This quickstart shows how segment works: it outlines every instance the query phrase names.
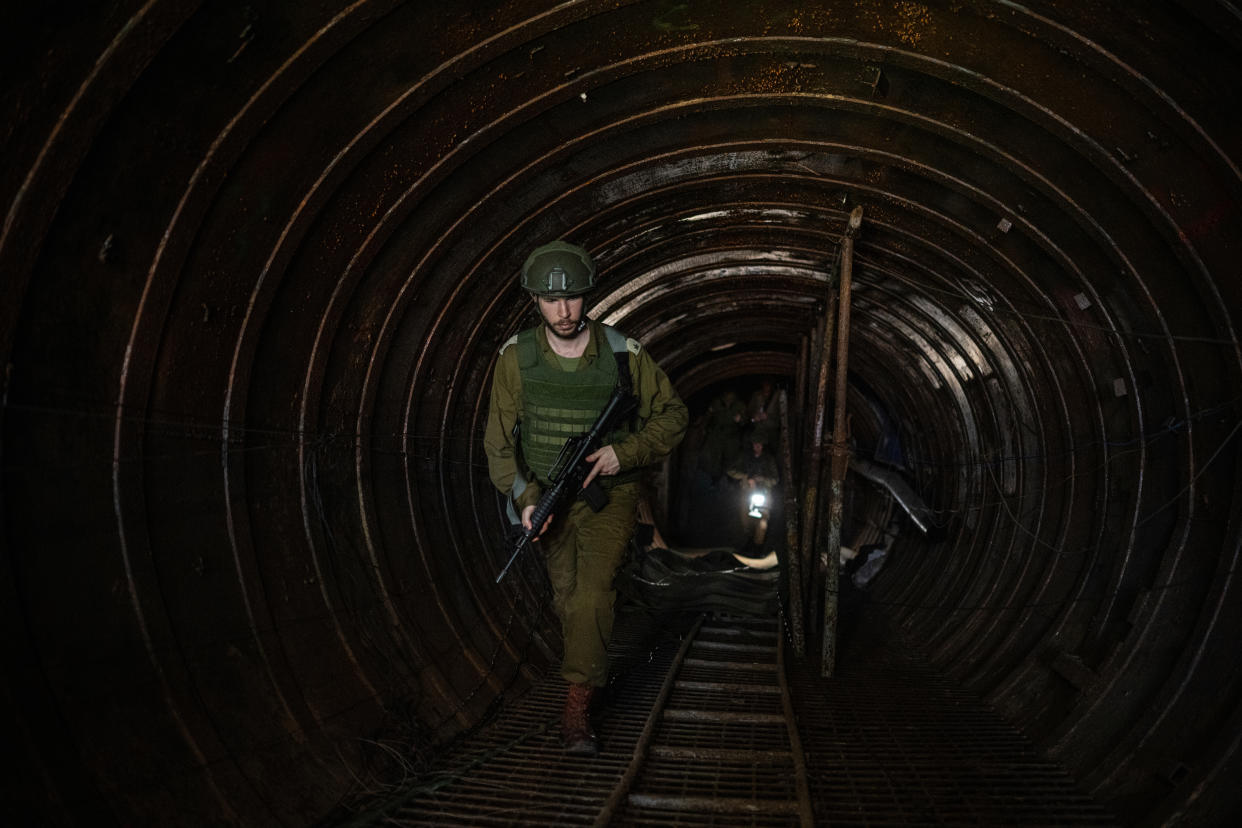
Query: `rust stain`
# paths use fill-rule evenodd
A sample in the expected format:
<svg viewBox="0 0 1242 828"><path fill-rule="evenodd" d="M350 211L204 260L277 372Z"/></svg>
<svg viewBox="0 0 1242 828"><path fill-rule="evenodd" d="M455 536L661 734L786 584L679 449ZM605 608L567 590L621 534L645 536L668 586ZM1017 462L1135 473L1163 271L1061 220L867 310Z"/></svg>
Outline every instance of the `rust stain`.
<svg viewBox="0 0 1242 828"><path fill-rule="evenodd" d="M898 2L890 5L881 4L871 10L878 30L892 33L902 42L910 46L916 46L925 34L931 34L935 32L930 9L921 3L909 2Z"/></svg>

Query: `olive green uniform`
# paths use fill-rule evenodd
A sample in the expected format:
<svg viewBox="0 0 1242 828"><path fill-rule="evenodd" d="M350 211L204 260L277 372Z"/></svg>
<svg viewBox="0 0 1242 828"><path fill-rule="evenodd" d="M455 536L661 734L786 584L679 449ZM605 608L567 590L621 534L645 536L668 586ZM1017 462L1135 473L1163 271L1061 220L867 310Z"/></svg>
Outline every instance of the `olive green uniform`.
<svg viewBox="0 0 1242 828"><path fill-rule="evenodd" d="M765 389L761 387L754 392L748 401L746 418L750 421L749 433L743 443L754 441L764 442L773 448L779 444L780 434L780 425L777 408L778 392L772 388Z"/></svg>
<svg viewBox="0 0 1242 828"><path fill-rule="evenodd" d="M554 602L565 635L562 674L568 682L604 686L608 673L606 647L612 632L615 594L612 583L633 531L641 488L632 474L668 455L684 436L689 414L663 371L637 342L629 338L627 356L638 408L633 431L612 442L621 468L615 478L597 477L609 492L609 504L597 514L578 498L555 515L550 530L541 538L553 591ZM502 348L495 367L484 443L492 481L502 493L513 496L518 511L537 502L544 486L528 468L520 466L513 436L514 425L523 419L522 376L515 336ZM590 323L591 337L581 358L569 366L576 371L592 370L600 359L615 360L599 323ZM567 367L549 346L543 325L534 332L540 360L547 366Z"/></svg>
<svg viewBox="0 0 1242 828"><path fill-rule="evenodd" d="M766 447L758 457L753 454L753 450L746 451L744 455L739 456L726 472L731 478L741 481L755 479L756 488L769 489L775 486L779 480L779 471L776 459L768 451Z"/></svg>
<svg viewBox="0 0 1242 828"><path fill-rule="evenodd" d="M757 524L752 525L749 513L749 493L756 490L762 490L770 499L775 497L774 489L779 480L779 472L777 463L766 447L758 457L753 454L753 447L737 458L727 471L728 476L742 483L743 497L738 502L740 524L745 535L752 532L756 543L762 543L766 535L767 525L767 516L761 518ZM753 489L747 483L754 480Z"/></svg>
<svg viewBox="0 0 1242 828"><path fill-rule="evenodd" d="M712 401L707 411L706 438L702 449L700 467L714 480L720 477L734 461L740 449L743 420L746 410L746 405L731 392L726 392Z"/></svg>

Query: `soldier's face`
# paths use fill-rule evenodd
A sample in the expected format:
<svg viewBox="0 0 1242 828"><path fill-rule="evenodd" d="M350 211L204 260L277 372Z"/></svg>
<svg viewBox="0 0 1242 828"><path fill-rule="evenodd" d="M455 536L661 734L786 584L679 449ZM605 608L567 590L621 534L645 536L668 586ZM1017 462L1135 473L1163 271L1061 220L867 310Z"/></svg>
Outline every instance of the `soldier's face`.
<svg viewBox="0 0 1242 828"><path fill-rule="evenodd" d="M584 297L551 297L537 296L536 305L549 332L562 339L572 339L580 333L579 323L583 318Z"/></svg>

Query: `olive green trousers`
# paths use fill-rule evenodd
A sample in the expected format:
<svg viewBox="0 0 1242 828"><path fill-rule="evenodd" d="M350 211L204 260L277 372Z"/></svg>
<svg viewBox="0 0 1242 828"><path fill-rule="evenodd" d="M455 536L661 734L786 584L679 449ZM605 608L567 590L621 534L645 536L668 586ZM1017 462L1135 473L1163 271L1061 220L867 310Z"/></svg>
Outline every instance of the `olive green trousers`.
<svg viewBox="0 0 1242 828"><path fill-rule="evenodd" d="M635 526L641 484L634 482L616 485L608 491L610 503L596 514L583 501L575 499L566 514L555 516L553 525L541 541L553 591L554 606L561 622L564 641L562 675L569 683L587 683L596 687L605 686L608 676L607 646L612 634L616 593L612 582L623 559Z"/></svg>

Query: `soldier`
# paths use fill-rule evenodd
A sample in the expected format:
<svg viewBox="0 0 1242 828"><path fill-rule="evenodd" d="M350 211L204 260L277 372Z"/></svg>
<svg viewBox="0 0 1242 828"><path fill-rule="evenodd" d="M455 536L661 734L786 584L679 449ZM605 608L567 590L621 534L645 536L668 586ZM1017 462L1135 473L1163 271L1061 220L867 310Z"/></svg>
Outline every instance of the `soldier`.
<svg viewBox="0 0 1242 828"><path fill-rule="evenodd" d="M711 401L706 414L706 437L703 449L701 466L711 478L713 486L737 457L740 448L743 423L746 407L733 390L727 390Z"/></svg>
<svg viewBox="0 0 1242 828"><path fill-rule="evenodd" d="M674 450L686 430L689 413L662 370L636 340L584 316L584 295L594 287L596 270L589 254L583 248L557 240L533 250L522 267L521 284L532 296L541 322L503 344L494 371L484 444L492 482L513 501L526 528L565 439L588 430L617 385L628 380L639 405L633 422L614 432L609 443L586 458L594 464L583 485L598 477L609 495L609 503L597 513L579 498L545 521L540 537L564 638L562 674L569 684L561 731L567 752L595 756L598 749L588 710L595 691L606 684L608 676L606 649L613 627L615 594L612 583L635 526L642 471Z"/></svg>
<svg viewBox="0 0 1242 828"><path fill-rule="evenodd" d="M758 432L752 439L750 452L743 453L727 471L729 477L739 482L742 490L742 500L739 504L743 532L747 539L746 544L761 548L765 540L770 510L771 499L775 497L775 488L779 480L778 465L773 455L766 450L769 440L766 432ZM751 496L757 493L764 494L765 502L760 506L752 505Z"/></svg>
<svg viewBox="0 0 1242 828"><path fill-rule="evenodd" d="M780 424L777 411L778 397L773 382L765 377L761 382L760 387L753 392L747 404L748 433L744 439L743 443L751 443L757 440L764 442L769 454L775 454L775 448L779 445L780 433Z"/></svg>

